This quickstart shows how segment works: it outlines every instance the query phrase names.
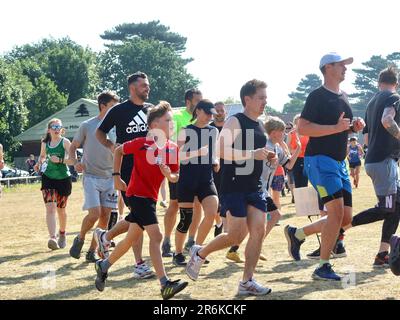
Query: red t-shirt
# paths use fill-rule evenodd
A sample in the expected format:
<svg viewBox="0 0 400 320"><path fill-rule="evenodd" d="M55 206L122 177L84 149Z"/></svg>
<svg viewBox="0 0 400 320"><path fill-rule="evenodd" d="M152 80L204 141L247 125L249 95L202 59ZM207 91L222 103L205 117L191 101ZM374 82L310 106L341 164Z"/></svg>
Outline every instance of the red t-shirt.
<svg viewBox="0 0 400 320"><path fill-rule="evenodd" d="M134 154L134 165L131 176L130 182L128 186L126 194L128 197L135 196L154 199L157 202L160 186L164 179L165 178L160 169L158 164L162 163L170 167L172 173L176 173L179 169L178 152L178 146L173 142L168 140L165 146L161 149L159 149L152 138L140 137L123 144L123 150L124 154Z"/></svg>

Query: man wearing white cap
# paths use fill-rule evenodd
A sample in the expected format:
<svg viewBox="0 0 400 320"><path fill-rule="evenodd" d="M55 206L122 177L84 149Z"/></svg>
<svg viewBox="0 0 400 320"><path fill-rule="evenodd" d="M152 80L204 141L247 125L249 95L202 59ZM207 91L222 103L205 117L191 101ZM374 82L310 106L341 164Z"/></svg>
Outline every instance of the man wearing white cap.
<svg viewBox="0 0 400 320"><path fill-rule="evenodd" d="M363 129L366 123L361 119L354 119L346 94L340 90L340 83L345 79L346 65L353 63L353 58L344 58L336 53L330 53L323 56L319 66L324 78L323 86L311 92L307 99L298 124L298 133L310 137L305 154L304 169L311 183L318 193L327 210L327 215L316 222L303 228L297 228L289 226L285 226L285 235L288 241L289 254L296 260L300 260L300 247L307 236L321 232L321 239L320 264L313 274L313 279L338 281L342 279L333 270L329 262L329 258L338 236L340 228L350 223L352 218L352 203L351 184L345 162L348 134L352 132L357 132Z"/></svg>

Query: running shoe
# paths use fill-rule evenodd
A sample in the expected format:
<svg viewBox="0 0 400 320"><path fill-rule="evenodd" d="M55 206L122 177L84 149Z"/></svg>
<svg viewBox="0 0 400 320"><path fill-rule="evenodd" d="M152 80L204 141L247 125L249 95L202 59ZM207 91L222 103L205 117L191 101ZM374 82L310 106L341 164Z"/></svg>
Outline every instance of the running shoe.
<svg viewBox="0 0 400 320"><path fill-rule="evenodd" d="M76 259L79 259L81 255L81 251L84 244L84 241L79 238L79 235L78 235L74 238L73 243L69 251L70 256Z"/></svg>
<svg viewBox="0 0 400 320"><path fill-rule="evenodd" d="M184 289L185 289L188 284L188 282L182 281L179 278L178 280L172 281L173 280L168 280L165 286L163 286L161 290L161 294L164 300L167 300L171 298L178 293Z"/></svg>
<svg viewBox="0 0 400 320"><path fill-rule="evenodd" d="M252 279L244 283L241 281L239 282L238 295L241 296L253 295L256 296L266 295L272 292L271 288L265 287L260 284L253 279Z"/></svg>
<svg viewBox="0 0 400 320"><path fill-rule="evenodd" d="M52 250L55 250L60 249L59 245L57 241L58 240L54 238L50 238L48 241L48 248Z"/></svg>
<svg viewBox="0 0 400 320"><path fill-rule="evenodd" d="M104 259L108 258L109 254L109 252L110 244L105 242L104 236L106 233L106 231L99 228L96 228L94 232L94 236L97 244L98 245L97 249L98 251L98 255L103 259Z"/></svg>
<svg viewBox="0 0 400 320"><path fill-rule="evenodd" d="M96 263L99 259L96 255L95 251L88 251L86 254L85 258L86 262L91 263Z"/></svg>
<svg viewBox="0 0 400 320"><path fill-rule="evenodd" d="M164 242L162 245L162 257L172 257L173 255L172 251L171 250L171 244L168 242Z"/></svg>
<svg viewBox="0 0 400 320"><path fill-rule="evenodd" d="M146 279L151 278L155 275L154 274L150 267L144 262L137 264L134 267L133 277L136 279Z"/></svg>
<svg viewBox="0 0 400 320"><path fill-rule="evenodd" d="M228 259L237 263L244 263L244 260L241 259L239 253L235 251L233 252L227 252L226 257Z"/></svg>
<svg viewBox="0 0 400 320"><path fill-rule="evenodd" d="M63 249L64 248L66 247L66 235L64 232L63 234L59 234L58 242L59 248Z"/></svg>
<svg viewBox="0 0 400 320"><path fill-rule="evenodd" d="M173 258L172 261L175 266L186 266L187 264L185 256L181 253L177 253L179 254L173 254Z"/></svg>
<svg viewBox="0 0 400 320"><path fill-rule="evenodd" d="M389 267L389 256L387 253L383 258L378 255L376 255L373 265L374 268L385 268Z"/></svg>
<svg viewBox="0 0 400 320"><path fill-rule="evenodd" d="M98 260L95 264L95 269L97 274L95 282L96 289L102 292L104 289L106 284L106 280L108 276L108 273L103 271L101 267L102 260Z"/></svg>
<svg viewBox="0 0 400 320"><path fill-rule="evenodd" d="M340 275L339 277L334 271L333 272L332 265L328 263L326 263L316 269L315 270L312 276L312 278L316 280L331 281L340 281L341 279Z"/></svg>
<svg viewBox="0 0 400 320"><path fill-rule="evenodd" d="M190 279L194 281L197 280L200 270L201 267L205 260L198 256L198 252L202 249L202 247L197 245L195 245L190 249L189 256L190 254L190 259L186 267L186 273Z"/></svg>
<svg viewBox="0 0 400 320"><path fill-rule="evenodd" d="M301 260L300 251L300 249L301 245L306 241L297 239L295 235L297 228L287 225L284 229L285 236L287 240L288 244L288 250L289 254L293 259L297 261Z"/></svg>

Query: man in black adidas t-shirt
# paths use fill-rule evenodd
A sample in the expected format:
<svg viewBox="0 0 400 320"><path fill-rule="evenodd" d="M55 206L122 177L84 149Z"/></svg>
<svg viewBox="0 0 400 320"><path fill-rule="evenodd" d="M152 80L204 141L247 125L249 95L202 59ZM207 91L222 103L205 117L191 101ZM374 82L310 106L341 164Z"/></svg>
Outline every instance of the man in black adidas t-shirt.
<svg viewBox="0 0 400 320"><path fill-rule="evenodd" d="M96 134L99 141L106 147L114 151L115 146L113 142L107 138L107 134L114 126L116 129L116 144L122 144L133 139L146 136L148 132L147 119L147 114L148 108L153 105L144 102L149 98L150 87L147 75L142 72L136 72L128 77L127 81L130 95L130 99L111 108L97 129ZM118 235L127 232L129 226L129 222L122 220L109 231L96 230L96 238L99 244L99 252L108 252L108 247L112 239ZM134 245L133 248L137 264L135 266L135 277L142 278L146 278L152 275L150 268L143 262L141 253L142 251L142 239L137 245ZM122 164L120 173L113 173L113 175L120 174L122 179L127 185L129 183L134 163L133 155L124 157ZM125 192L121 192L125 203L128 206L127 200L125 196Z"/></svg>

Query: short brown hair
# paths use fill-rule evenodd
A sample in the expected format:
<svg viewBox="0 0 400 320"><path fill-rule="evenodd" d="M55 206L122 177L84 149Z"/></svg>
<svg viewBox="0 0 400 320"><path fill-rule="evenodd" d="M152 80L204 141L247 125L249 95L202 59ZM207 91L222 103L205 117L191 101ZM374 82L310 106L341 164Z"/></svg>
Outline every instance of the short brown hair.
<svg viewBox="0 0 400 320"><path fill-rule="evenodd" d="M107 105L110 101L114 101L119 102L120 100L120 98L114 91L106 90L104 91L98 95L97 99L98 105L99 110L101 110L100 105Z"/></svg>
<svg viewBox="0 0 400 320"><path fill-rule="evenodd" d="M283 131L285 130L285 124L283 120L278 117L271 116L267 118L265 123L264 126L265 129L268 135L269 134L274 130Z"/></svg>
<svg viewBox="0 0 400 320"><path fill-rule="evenodd" d="M394 85L398 83L398 73L396 67L392 65L387 68L383 70L379 73L378 82L378 83Z"/></svg>
<svg viewBox="0 0 400 320"><path fill-rule="evenodd" d="M158 105L155 106L150 109L147 118L147 122L148 126L150 126L152 122L164 116L167 112L172 111L172 108L170 104L166 101L160 101Z"/></svg>
<svg viewBox="0 0 400 320"><path fill-rule="evenodd" d="M140 71L138 71L133 74L129 76L128 75L127 82L128 86L137 81L139 78L146 79L148 78L146 74Z"/></svg>
<svg viewBox="0 0 400 320"><path fill-rule="evenodd" d="M263 89L267 88L267 84L263 81L255 79L254 79L245 83L242 87L240 91L240 95L241 101L244 107L245 107L245 96L249 96L251 97L256 93L259 88Z"/></svg>

